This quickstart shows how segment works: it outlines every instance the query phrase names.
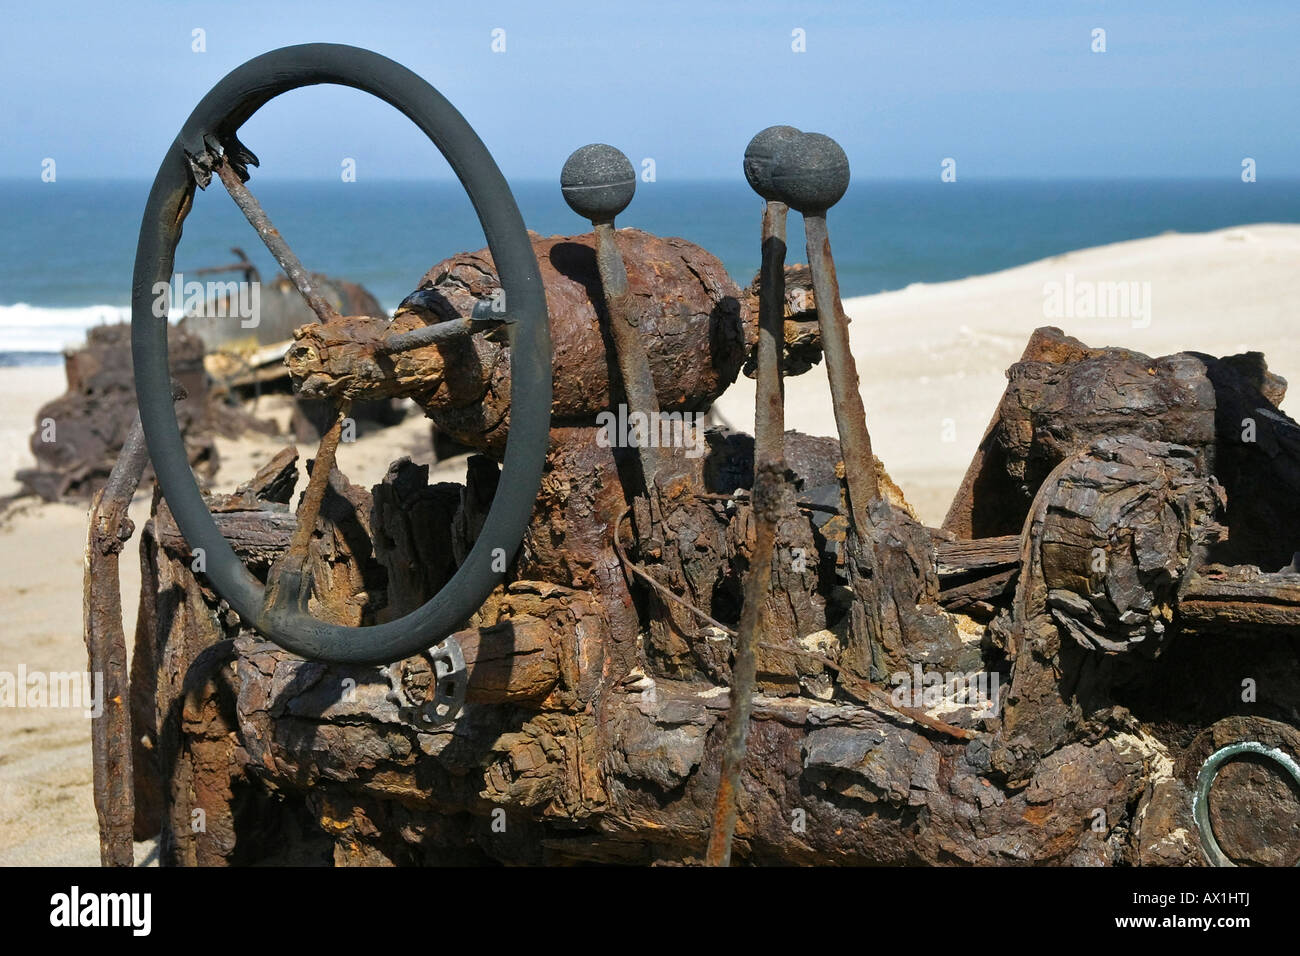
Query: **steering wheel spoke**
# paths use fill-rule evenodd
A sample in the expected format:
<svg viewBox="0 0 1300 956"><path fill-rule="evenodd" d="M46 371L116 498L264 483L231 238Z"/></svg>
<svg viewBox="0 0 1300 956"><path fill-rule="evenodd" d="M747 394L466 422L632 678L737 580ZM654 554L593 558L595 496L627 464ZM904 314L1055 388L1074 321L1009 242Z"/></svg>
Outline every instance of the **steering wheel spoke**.
<svg viewBox="0 0 1300 956"><path fill-rule="evenodd" d="M227 151L219 159L214 170L231 197L258 234L267 248L321 323L339 319L339 313L321 294L314 284L312 274L307 270L246 185L247 172L232 161Z"/></svg>
<svg viewBox="0 0 1300 956"><path fill-rule="evenodd" d="M350 410L350 402L344 400L339 403L333 424L322 437L312 465L309 481L296 514L297 525L288 547L270 568L262 615L281 613L289 606L305 611L312 584L309 563L310 547L328 488L330 475L333 470L344 423Z"/></svg>

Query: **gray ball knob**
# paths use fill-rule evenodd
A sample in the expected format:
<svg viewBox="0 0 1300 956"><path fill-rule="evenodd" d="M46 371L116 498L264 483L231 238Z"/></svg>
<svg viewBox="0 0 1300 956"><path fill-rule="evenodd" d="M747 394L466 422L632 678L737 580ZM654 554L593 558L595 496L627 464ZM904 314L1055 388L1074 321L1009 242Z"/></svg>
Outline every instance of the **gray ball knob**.
<svg viewBox="0 0 1300 956"><path fill-rule="evenodd" d="M566 160L561 173L561 189L566 202L576 213L594 222L608 222L625 209L634 196L636 185L635 171L629 159L618 149L604 144L590 144L577 150Z"/></svg>
<svg viewBox="0 0 1300 956"><path fill-rule="evenodd" d="M847 189L850 179L849 163L843 149L830 137L817 133L804 133L779 147L773 161L772 178L778 199L801 213L817 215L823 213L841 199Z"/></svg>
<svg viewBox="0 0 1300 956"><path fill-rule="evenodd" d="M777 152L782 145L800 136L801 132L794 127L783 125L767 127L753 137L745 150L743 167L746 178L755 192L765 200L772 201L777 199L776 190L772 178L773 161Z"/></svg>

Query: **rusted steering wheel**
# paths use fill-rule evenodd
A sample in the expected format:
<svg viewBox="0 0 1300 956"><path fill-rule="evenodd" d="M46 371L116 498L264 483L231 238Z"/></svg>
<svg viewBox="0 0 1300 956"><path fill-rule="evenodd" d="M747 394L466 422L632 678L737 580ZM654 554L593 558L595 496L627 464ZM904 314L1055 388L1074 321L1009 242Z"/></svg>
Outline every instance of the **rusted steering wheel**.
<svg viewBox="0 0 1300 956"><path fill-rule="evenodd" d="M341 44L309 44L278 49L248 61L221 80L200 102L165 155L150 192L140 232L134 268L132 303L132 347L139 409L150 456L166 501L190 549L204 548L207 580L244 620L281 647L308 658L337 663L386 664L425 651L455 630L480 606L502 575L492 555L515 554L534 506L548 441L552 386L551 345L545 297L537 262L511 191L484 144L454 107L421 77L384 56ZM339 423L324 436L301 508L294 542L263 585L242 564L210 515L190 468L173 407L167 352L167 318L154 310L155 284L171 282L175 251L197 186L204 189L217 174L322 323L337 314L312 286L312 280L243 184L257 159L236 137L238 129L262 106L283 92L326 82L365 91L394 106L419 127L440 150L467 191L482 226L504 290L511 365L511 418L501 481L479 537L452 579L427 603L399 619L373 626L349 627L316 620L305 610L309 586L302 563L339 440ZM393 349L419 347L445 335L473 330L469 319L407 332Z"/></svg>

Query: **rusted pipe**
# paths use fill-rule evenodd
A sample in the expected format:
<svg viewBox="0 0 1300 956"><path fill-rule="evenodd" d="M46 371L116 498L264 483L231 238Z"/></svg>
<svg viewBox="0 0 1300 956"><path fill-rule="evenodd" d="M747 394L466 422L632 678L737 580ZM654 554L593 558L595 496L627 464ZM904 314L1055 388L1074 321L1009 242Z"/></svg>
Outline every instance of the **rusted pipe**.
<svg viewBox="0 0 1300 956"><path fill-rule="evenodd" d="M786 490L783 467L775 462L756 463L752 502L756 525L756 539L735 646L725 744L706 860L708 866L729 866L734 831L738 812L739 781L745 758L757 667L757 645L769 629L768 606L776 527L783 510L782 493Z"/></svg>

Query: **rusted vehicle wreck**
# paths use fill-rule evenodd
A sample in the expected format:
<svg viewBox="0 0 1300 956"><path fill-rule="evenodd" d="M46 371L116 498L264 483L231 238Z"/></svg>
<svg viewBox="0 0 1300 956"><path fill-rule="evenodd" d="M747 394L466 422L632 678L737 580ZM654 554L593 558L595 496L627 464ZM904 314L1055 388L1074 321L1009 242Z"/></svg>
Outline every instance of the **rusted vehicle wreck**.
<svg viewBox="0 0 1300 956"><path fill-rule="evenodd" d="M570 237L506 236L485 226L491 247L435 264L393 318L318 312L284 358L300 394L337 403L406 395L474 455L464 483L429 484L427 467L401 459L368 491L334 466L339 426L326 433L295 514L298 451L286 450L231 496L189 497L158 424L167 353L137 338L136 371L144 428L162 488L141 543L144 580L126 710L109 707L97 732L96 781L107 863L161 829L164 863L212 865L283 861L353 864L523 863L1294 864L1300 856L1300 579L1292 562L1300 485L1300 429L1277 408L1286 387L1257 354L1150 356L1087 345L1048 328L1032 336L941 529L921 525L872 453L830 253L825 214L848 186L847 160L827 138L777 126L754 137L744 170L766 204L760 279L743 293L712 254L690 243L613 226L636 186L628 161L609 146L579 149L560 176L566 199L594 230ZM203 102L246 119L259 61L283 84L357 81L360 65L389 102L401 68L364 51L320 46L276 51L237 70ZM144 448L136 434L91 521L87 640L128 690L112 609L122 500ZM155 186L163 214L216 174L248 212L247 154L229 122L190 120L174 192ZM822 365L831 379L838 439L784 431L781 378ZM744 368L758 379L755 437L707 428L702 415ZM804 213L809 267L784 268L786 208ZM168 269L177 231L137 269ZM445 612L455 630L421 646L422 628ZM193 509L196 500L232 553L226 562ZM439 145L459 159L468 141L443 126ZM541 322L527 323L528 295L544 296ZM419 97L396 104L423 125ZM518 537L499 509L518 505ZM271 246L293 279L293 253Z"/></svg>

